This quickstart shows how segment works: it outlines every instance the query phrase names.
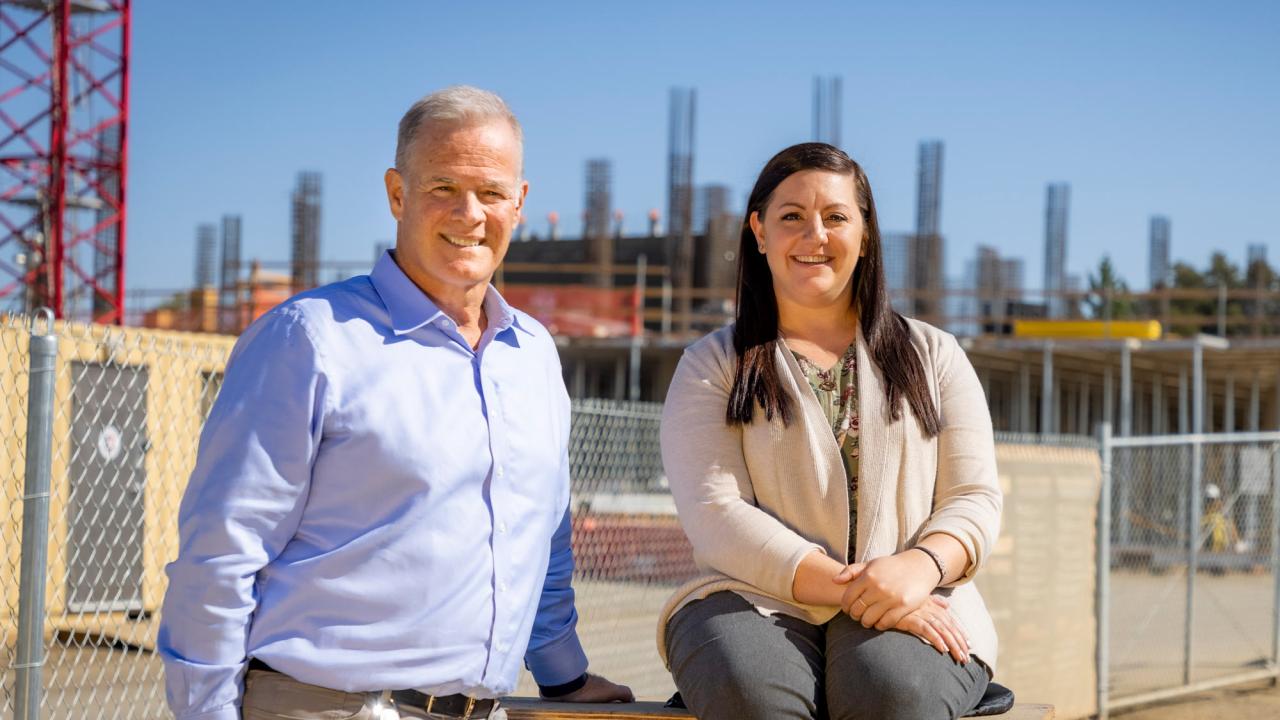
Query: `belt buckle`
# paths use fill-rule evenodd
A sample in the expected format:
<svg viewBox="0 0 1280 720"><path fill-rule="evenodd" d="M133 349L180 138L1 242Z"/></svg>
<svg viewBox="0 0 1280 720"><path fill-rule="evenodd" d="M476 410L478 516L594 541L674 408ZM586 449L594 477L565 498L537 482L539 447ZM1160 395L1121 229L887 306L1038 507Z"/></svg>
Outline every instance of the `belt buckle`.
<svg viewBox="0 0 1280 720"><path fill-rule="evenodd" d="M467 696L467 703L463 715L461 716L461 720L470 720L476 701L473 696ZM436 697L435 695L429 695L425 708L428 715L432 713L433 704Z"/></svg>

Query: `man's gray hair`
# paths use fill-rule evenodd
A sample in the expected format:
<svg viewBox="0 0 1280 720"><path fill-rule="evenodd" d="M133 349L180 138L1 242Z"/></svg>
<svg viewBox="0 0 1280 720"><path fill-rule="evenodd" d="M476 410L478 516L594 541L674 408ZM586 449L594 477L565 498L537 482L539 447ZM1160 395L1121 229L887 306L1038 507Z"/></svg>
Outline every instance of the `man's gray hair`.
<svg viewBox="0 0 1280 720"><path fill-rule="evenodd" d="M468 85L454 85L432 93L415 102L404 115L399 123L395 162L396 169L405 172L410 148L424 125L432 123L449 124L464 124L477 123L489 120L504 120L510 124L520 148L522 166L523 144L522 129L517 119L505 102L495 93Z"/></svg>

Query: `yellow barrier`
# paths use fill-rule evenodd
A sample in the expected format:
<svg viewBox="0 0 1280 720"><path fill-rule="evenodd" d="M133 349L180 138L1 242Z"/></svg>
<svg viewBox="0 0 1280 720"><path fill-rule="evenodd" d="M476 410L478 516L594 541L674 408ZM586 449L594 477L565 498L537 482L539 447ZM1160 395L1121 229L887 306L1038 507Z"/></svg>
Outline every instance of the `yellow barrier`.
<svg viewBox="0 0 1280 720"><path fill-rule="evenodd" d="M1161 338L1162 334L1161 322L1154 320L1130 321L1055 320L1019 320L1014 321L1013 333L1015 337L1026 338L1094 339L1129 338L1145 340L1156 340Z"/></svg>

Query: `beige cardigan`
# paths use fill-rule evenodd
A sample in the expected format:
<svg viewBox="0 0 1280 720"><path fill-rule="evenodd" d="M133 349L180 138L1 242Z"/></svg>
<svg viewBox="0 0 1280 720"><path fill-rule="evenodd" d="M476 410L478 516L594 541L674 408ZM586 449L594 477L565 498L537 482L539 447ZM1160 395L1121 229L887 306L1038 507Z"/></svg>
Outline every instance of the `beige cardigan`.
<svg viewBox="0 0 1280 720"><path fill-rule="evenodd" d="M763 610L781 612L819 625L833 618L840 608L799 604L792 595L793 577L802 558L816 548L841 561L848 556L849 513L847 479L830 425L792 354L780 342L775 356L782 384L796 411L790 426L766 421L758 407L755 422L739 428L725 424L725 413L736 364L730 326L707 335L685 351L669 389L662 418L661 441L664 466L683 529L690 540L701 575L677 589L659 614L658 650L666 662L665 628L672 615L686 604L721 590L734 590ZM930 391L941 413L941 434L927 439L904 400L902 420L889 422L880 369L872 362L860 330L856 339L861 452L857 516L856 559L861 562L902 551L924 536L941 531L963 544L971 561L965 576L934 593L950 597L950 611L970 637L971 651L994 670L997 657L997 635L982 598L970 580L992 550L999 531L1002 497L998 483L991 421L983 390L969 361L953 336L922 322L909 320L912 342L922 358Z"/></svg>

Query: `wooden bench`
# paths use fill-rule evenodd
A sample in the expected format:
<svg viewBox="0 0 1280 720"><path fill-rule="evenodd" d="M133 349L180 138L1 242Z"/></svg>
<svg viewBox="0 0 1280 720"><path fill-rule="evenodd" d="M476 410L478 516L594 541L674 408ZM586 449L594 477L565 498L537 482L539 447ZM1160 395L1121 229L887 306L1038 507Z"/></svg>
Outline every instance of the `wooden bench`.
<svg viewBox="0 0 1280 720"><path fill-rule="evenodd" d="M628 704L601 704L553 703L531 698L506 698L502 703L510 720L643 720L647 718L693 718L686 710L664 708L662 702L640 702ZM1003 720L1052 720L1055 716L1053 707L1048 705L1017 704L1010 712L997 716L989 716Z"/></svg>

